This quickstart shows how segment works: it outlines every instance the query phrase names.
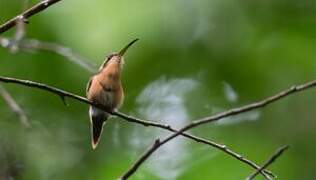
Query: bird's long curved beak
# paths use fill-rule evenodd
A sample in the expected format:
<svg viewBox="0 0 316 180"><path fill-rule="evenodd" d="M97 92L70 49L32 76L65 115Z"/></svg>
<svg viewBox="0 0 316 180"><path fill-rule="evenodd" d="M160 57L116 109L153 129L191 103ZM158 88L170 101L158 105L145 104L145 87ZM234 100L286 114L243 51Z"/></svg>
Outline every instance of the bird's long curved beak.
<svg viewBox="0 0 316 180"><path fill-rule="evenodd" d="M132 46L135 42L139 40L138 38L136 39L135 39L128 44L122 49L120 50L118 54L121 56L123 56L125 52L126 52L128 48Z"/></svg>

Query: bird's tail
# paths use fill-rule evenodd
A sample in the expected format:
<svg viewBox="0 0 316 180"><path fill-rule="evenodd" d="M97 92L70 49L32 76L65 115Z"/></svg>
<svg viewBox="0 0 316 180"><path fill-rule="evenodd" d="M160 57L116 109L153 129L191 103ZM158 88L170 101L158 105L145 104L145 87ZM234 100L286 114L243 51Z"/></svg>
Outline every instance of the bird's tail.
<svg viewBox="0 0 316 180"><path fill-rule="evenodd" d="M109 114L97 108L90 106L89 112L91 127L91 141L92 147L94 150L97 146L99 142L101 135L102 134L103 126L108 118L109 118Z"/></svg>

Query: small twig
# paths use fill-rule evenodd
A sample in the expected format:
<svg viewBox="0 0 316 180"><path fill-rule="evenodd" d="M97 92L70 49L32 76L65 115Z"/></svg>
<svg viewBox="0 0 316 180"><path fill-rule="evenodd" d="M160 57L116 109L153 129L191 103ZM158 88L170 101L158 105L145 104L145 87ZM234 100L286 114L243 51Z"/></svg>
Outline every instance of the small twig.
<svg viewBox="0 0 316 180"><path fill-rule="evenodd" d="M207 117L194 121L186 126L182 128L177 132L167 137L163 140L156 146L154 146L146 152L138 159L140 160L141 159L143 163L147 158L143 158L143 156L149 157L154 152L163 145L178 136L182 133L188 130L203 124L214 122L224 118L227 117L239 114L263 107L274 102L294 93L299 92L312 87L316 86L316 80L314 80L301 85L295 86L294 86L275 95L264 99L260 101L247 105L237 108L231 109L227 111L222 112L209 117ZM132 171L134 172L138 169L139 165L132 164L132 165L128 171L128 173L131 169L135 169ZM269 179L269 176L265 178ZM125 177L125 173L123 176Z"/></svg>
<svg viewBox="0 0 316 180"><path fill-rule="evenodd" d="M0 76L0 81L10 83L20 84L26 86L32 87L44 90L54 94L56 94L61 97L67 97L78 100L78 101L92 105L99 106L95 104L94 104L85 98L65 91L43 84L30 81L26 80L22 80L13 78L3 77ZM225 145L218 144L214 142L201 138L192 135L188 133L181 133L184 137L189 138L197 142L212 146L213 147L218 149L226 153L244 163L250 166L255 169L257 169L261 167L239 154L226 147ZM156 127L167 130L171 132L179 132L175 129L174 129L169 125L148 121L133 117L122 113L117 111L113 111L115 112L109 112L113 115L115 115L129 122L140 124L145 126L149 126ZM266 170L267 171L263 171L271 176L274 176L271 172ZM100 109L105 109L101 105Z"/></svg>
<svg viewBox="0 0 316 180"><path fill-rule="evenodd" d="M16 21L16 31L14 35L14 37L10 42L8 45L8 47L11 53L16 53L19 49L19 45L18 47L19 41L21 41L22 40L25 34L25 23L23 17L19 17Z"/></svg>
<svg viewBox="0 0 316 180"><path fill-rule="evenodd" d="M245 179L247 180L251 180L253 179L261 172L274 162L277 158L281 156L283 152L289 148L289 146L287 145L285 146L284 146L278 149L264 164L252 174L247 178Z"/></svg>
<svg viewBox="0 0 316 180"><path fill-rule="evenodd" d="M18 44L20 40L22 40L25 34L25 23L28 21L23 16L19 16L16 20L16 31L14 35L14 37L9 46L9 48L12 53L16 53L19 49ZM29 0L24 0L22 6L22 11L24 11L27 7L29 2L27 1Z"/></svg>
<svg viewBox="0 0 316 180"><path fill-rule="evenodd" d="M41 1L30 8L26 10L20 14L4 23L5 24L0 25L0 34L8 30L17 24L17 20L20 18L24 19L22 20L27 20L27 19L35 14L36 14L42 11L48 7L62 0L44 0L42 1Z"/></svg>
<svg viewBox="0 0 316 180"><path fill-rule="evenodd" d="M88 59L83 57L76 53L70 48L56 43L45 42L34 39L24 39L22 40L21 40L17 43L15 43L18 47L19 48L23 50L41 50L51 52L53 52L60 55L64 57L71 62L76 64L80 66L86 70L91 73L97 72L97 68L93 65L92 65ZM8 38L0 37L0 45L5 48L9 47L13 40Z"/></svg>
<svg viewBox="0 0 316 180"><path fill-rule="evenodd" d="M65 96L60 96L60 97L62 101L65 106L69 106L69 105L66 100Z"/></svg>
<svg viewBox="0 0 316 180"><path fill-rule="evenodd" d="M13 98L5 88L1 85L0 86L0 94L3 98L4 100L13 112L17 114L22 125L26 128L30 128L30 124L28 119L25 113L22 109Z"/></svg>
<svg viewBox="0 0 316 180"><path fill-rule="evenodd" d="M16 21L16 31L14 36L14 40L17 42L21 40L21 38L22 40L25 34L25 20L21 15Z"/></svg>

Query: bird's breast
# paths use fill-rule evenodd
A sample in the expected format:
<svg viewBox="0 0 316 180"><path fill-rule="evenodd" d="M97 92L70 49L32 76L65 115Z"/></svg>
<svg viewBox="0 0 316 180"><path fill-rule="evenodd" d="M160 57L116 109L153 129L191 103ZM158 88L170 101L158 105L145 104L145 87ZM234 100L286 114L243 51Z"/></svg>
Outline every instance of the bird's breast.
<svg viewBox="0 0 316 180"><path fill-rule="evenodd" d="M118 108L121 104L123 100L123 88L122 88L120 80L113 79L114 74L100 74L98 75L97 75L92 79L91 86L88 93L88 99L94 102L99 103L111 109Z"/></svg>

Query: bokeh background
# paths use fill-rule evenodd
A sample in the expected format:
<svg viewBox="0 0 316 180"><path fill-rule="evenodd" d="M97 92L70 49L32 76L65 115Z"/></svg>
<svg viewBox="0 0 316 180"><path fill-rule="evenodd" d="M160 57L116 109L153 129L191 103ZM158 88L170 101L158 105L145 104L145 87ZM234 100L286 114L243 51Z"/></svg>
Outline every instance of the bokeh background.
<svg viewBox="0 0 316 180"><path fill-rule="evenodd" d="M110 1L92 0L86 1L64 0L32 17L27 25L25 38L29 38L56 43L70 47L97 67L102 63L107 54L117 51L127 43L136 37L141 39L127 53L122 79L126 96L125 102L120 111L142 118L167 123L179 128L194 119L211 115L217 112L261 99L293 85L311 80L316 77L316 0L267 0L263 1L243 0L167 0ZM0 179L11 176L17 179L39 179L43 180L58 179L117 179L158 136L165 137L167 132L126 122L118 118L111 119L105 127L102 139L96 151L92 151L90 144L90 130L86 104L67 99L69 106L65 106L58 96L38 90L11 84L2 84L11 94L26 113L31 124L31 129L26 130L4 101L0 97ZM281 179L293 180L298 179L315 179L316 153L315 139L316 133L315 111L316 103L316 91L312 89L289 97L262 109L230 118L192 130L194 134L226 145L261 165L278 147L286 144L290 145L290 149L269 168ZM213 148L181 138L177 138L152 156L131 179L198 179L216 179L227 180L244 179L253 171L250 167ZM84 96L86 83L91 75L87 70L69 61L64 57L48 51L19 51L12 53L6 48L0 47L0 75L31 80L44 83ZM24 0L0 0L0 24L22 11ZM11 38L15 32L15 28L1 35ZM29 6L39 1L29 0Z"/></svg>

